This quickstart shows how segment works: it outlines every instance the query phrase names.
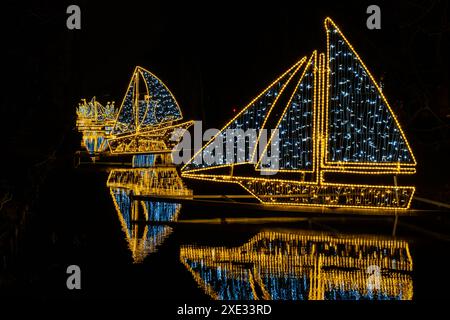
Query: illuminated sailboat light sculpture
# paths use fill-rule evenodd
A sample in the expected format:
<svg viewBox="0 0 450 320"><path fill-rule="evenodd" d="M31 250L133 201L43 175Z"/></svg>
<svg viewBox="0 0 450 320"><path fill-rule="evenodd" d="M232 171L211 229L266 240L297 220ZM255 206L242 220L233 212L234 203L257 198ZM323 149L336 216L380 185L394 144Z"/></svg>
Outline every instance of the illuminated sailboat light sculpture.
<svg viewBox="0 0 450 320"><path fill-rule="evenodd" d="M265 204L380 209L409 209L416 188L409 186L344 183L327 181L331 175L356 176L360 178L371 176L392 176L415 173L416 161L405 135L385 96L368 69L345 36L331 19L327 17L325 24L327 39L326 53L313 52L309 59L304 57L278 78L239 113L182 168L182 177L209 181L239 184L261 202ZM202 159L206 156L211 157L220 138L224 146L231 137L227 136L229 129L255 129L259 131L258 144L245 150L245 159L238 158L239 146L235 140L233 149L225 148L226 153L213 163L205 163ZM272 147L268 149L275 136L265 145L261 144L262 129L278 128L277 167L271 157ZM277 120L270 116L279 108L283 113ZM253 174L248 175L239 169L251 166Z"/></svg>
<svg viewBox="0 0 450 320"><path fill-rule="evenodd" d="M95 96L90 100L92 101L87 102L86 99L82 99L78 106L76 111L77 115L77 127L80 131L87 130L104 130L111 129L114 123L116 116L115 102L108 102L106 106L104 106L97 101Z"/></svg>
<svg viewBox="0 0 450 320"><path fill-rule="evenodd" d="M86 99L82 99L78 106L76 111L77 115L77 120L76 124L78 131L82 133L82 147L86 148L89 154L93 155L101 153L107 150L108 145L106 140L110 137L116 116L116 110L113 102L108 102L106 106L104 106L97 101L94 96L88 103Z"/></svg>
<svg viewBox="0 0 450 320"><path fill-rule="evenodd" d="M112 154L141 154L170 153L175 145L178 143L186 129L193 124L193 121L183 122L178 122L183 119L181 110L174 96L163 82L148 70L138 66L134 71L126 93L119 110L112 132L114 137L108 140L109 147Z"/></svg>

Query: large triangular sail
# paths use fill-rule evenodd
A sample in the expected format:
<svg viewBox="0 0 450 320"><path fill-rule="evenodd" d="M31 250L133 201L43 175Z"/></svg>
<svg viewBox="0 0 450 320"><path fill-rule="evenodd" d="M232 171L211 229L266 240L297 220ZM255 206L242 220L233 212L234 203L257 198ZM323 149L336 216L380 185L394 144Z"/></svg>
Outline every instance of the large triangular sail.
<svg viewBox="0 0 450 320"><path fill-rule="evenodd" d="M194 156L181 170L188 172L201 171L214 168L247 163L251 162L254 156L256 151L259 132L264 126L265 122L281 95L292 78L296 75L306 59L304 58L295 64L277 79L251 102L229 122L198 152ZM239 139L238 135L242 135L246 135L246 139ZM217 155L218 150L225 151Z"/></svg>
<svg viewBox="0 0 450 320"><path fill-rule="evenodd" d="M379 164L384 165L392 164L397 165L415 165L414 156L397 119L380 88L367 68L354 49L333 21L328 18L325 22L327 37L327 55L329 72L328 87L328 115L326 119L327 123L327 156L325 161L330 164L337 163L355 165Z"/></svg>

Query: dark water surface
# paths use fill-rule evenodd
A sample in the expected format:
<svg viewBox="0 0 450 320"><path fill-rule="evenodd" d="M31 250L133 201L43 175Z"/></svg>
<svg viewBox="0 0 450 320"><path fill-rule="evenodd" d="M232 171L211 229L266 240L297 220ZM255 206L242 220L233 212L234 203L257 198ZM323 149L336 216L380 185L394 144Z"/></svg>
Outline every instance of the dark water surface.
<svg viewBox="0 0 450 320"><path fill-rule="evenodd" d="M34 220L22 257L22 278L12 294L49 298L100 298L173 299L179 301L218 299L278 299L282 300L341 299L445 299L449 297L446 257L449 253L448 240L449 219L443 214L431 217L401 217L396 239L391 236L393 221L389 219L301 220L284 219L273 214L278 220L247 220L243 218L263 216L262 212L242 212L237 205L235 209L185 204L181 207L177 224L148 225L124 225L106 185L108 172L92 166L76 168L63 167L53 170L40 194L39 218ZM82 275L82 291L69 291L66 286L66 267L73 264L81 266ZM376 278L371 278L367 269L372 266L379 267L381 292L371 292L367 286L377 285ZM157 241L149 236L147 242L135 241L133 237L143 238L144 232L157 234L163 229L166 236ZM150 248L141 255L143 247ZM202 219L201 223L195 223L195 219ZM130 238L126 238L127 226Z"/></svg>

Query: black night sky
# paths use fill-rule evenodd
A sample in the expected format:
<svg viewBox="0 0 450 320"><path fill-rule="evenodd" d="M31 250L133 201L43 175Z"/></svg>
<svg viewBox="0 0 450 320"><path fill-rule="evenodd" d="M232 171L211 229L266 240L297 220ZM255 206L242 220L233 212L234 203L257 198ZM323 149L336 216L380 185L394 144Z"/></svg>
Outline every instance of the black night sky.
<svg viewBox="0 0 450 320"><path fill-rule="evenodd" d="M107 2L78 1L82 14L82 30L67 30L66 25L68 2L38 1L23 3L8 1L2 13L3 89L1 109L3 148L8 156L1 159L12 166L24 161L27 165L41 161L63 144L62 140L72 132L75 116L74 107L80 99L95 96L101 102L112 100L120 103L134 66L140 65L152 71L166 83L177 98L187 119L203 120L207 127L219 127L233 115L233 109L242 107L276 77L303 56L315 49L323 50L325 45L323 21L326 16L332 17L352 42L376 78L383 80L385 91L399 117L422 164L427 160L420 157L433 150L442 156L448 145L449 100L448 95L448 1L379 1L382 12L382 30L367 30L366 25L368 1L342 2L315 1L308 4L285 2L246 3L242 1L196 2L147 1Z"/></svg>
<svg viewBox="0 0 450 320"><path fill-rule="evenodd" d="M80 99L95 96L101 104L114 99L119 106L135 66L139 65L155 73L173 92L183 111L185 120L203 120L203 128L221 128L232 116L278 76L301 58L316 49L322 52L325 48L324 18L329 16L337 23L363 59L377 80L383 82L384 92L402 124L418 162L416 180L417 194L448 203L450 196L450 111L448 91L449 75L449 2L444 0L358 1L218 1L89 1L85 0L59 1L48 0L24 2L6 0L2 5L0 23L2 57L1 61L0 132L1 142L0 173L0 196L12 191L18 206L41 206L40 192L57 192L55 185L41 187L54 168L73 168L73 151L80 145L80 137L75 128L75 109ZM368 30L366 26L366 8L372 4L380 5L382 15L382 30ZM81 7L81 30L68 30L66 26L66 9L72 3Z"/></svg>

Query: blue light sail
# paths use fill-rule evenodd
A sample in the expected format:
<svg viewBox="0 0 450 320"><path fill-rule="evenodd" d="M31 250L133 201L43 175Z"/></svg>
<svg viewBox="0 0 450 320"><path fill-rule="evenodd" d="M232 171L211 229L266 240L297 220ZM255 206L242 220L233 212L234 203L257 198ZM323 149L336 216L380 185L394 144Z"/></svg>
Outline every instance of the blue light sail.
<svg viewBox="0 0 450 320"><path fill-rule="evenodd" d="M329 79L328 88L329 92L328 107L328 162L363 163L386 163L415 164L414 157L402 130L397 120L381 90L360 58L345 37L331 20L327 19L326 24L328 44L328 52L327 56L329 69Z"/></svg>
<svg viewBox="0 0 450 320"><path fill-rule="evenodd" d="M258 136L272 110L288 84L304 62L304 58L295 64L271 84L251 102L245 107L215 136L204 146L200 153L196 154L183 168L183 171L206 169L234 164L240 164L252 162L257 146ZM217 150L221 150L222 154L217 154ZM207 159L213 159L212 161Z"/></svg>
<svg viewBox="0 0 450 320"><path fill-rule="evenodd" d="M264 170L295 171L312 171L314 163L314 127L315 119L314 114L315 94L315 71L317 60L316 51L307 64L281 117L277 126L278 131L271 138L268 144L272 148L267 148L263 155L258 167ZM271 160L274 158L272 147L277 147L276 164ZM273 139L279 139L276 144Z"/></svg>

